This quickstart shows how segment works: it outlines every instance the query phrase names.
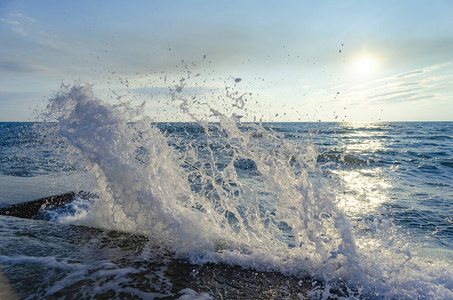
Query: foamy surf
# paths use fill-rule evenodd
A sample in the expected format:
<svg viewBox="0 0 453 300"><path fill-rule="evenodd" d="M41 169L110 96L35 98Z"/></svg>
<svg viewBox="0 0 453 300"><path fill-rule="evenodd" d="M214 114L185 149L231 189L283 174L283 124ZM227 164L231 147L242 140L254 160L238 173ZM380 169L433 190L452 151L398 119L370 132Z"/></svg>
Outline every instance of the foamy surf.
<svg viewBox="0 0 453 300"><path fill-rule="evenodd" d="M220 127L211 131L205 142L216 144L217 150L208 149L209 155L198 152L198 156L189 157L193 164L204 164L192 174L187 174L181 166L180 155L169 145L169 140L156 128L150 125L151 121L139 110L131 110L124 107L114 107L95 98L89 86L75 86L64 91L49 103L50 111L55 112L59 123L58 132L77 148L90 164L90 168L97 174L100 193L104 198L101 202L113 208L102 207L94 213L97 220L102 220L114 228L129 231L152 232L156 223L183 232L203 220L211 222L210 232L219 233L223 238L248 244L263 243L254 237L264 238L268 248L273 244L277 247L314 249L316 253L330 252L330 245L319 237L325 235L338 240L330 242L339 253L348 256L354 256L354 242L349 230L347 221L336 207L329 192L321 187L312 184L309 172L318 180L314 164L312 145L307 145L308 151L299 150L296 164L287 157L293 145L269 133L263 141L266 147L271 143L277 143L278 150L263 152L263 146L255 140L250 139L250 134L264 129L257 126L251 127L251 133L241 131L237 124L219 113ZM245 176L241 177L234 168L235 164L245 162L253 164L259 174L258 188ZM299 233L293 236L291 242L280 240L275 236L276 222L288 221L287 227ZM186 178L190 176L198 176L197 191L192 188ZM185 220L191 214L196 214L197 222ZM262 205L269 205L269 211L263 211ZM227 220L235 215L235 224ZM202 232L201 237L209 236L208 232ZM136 217L139 211L147 214ZM217 157L225 153L228 157ZM201 231L196 227L194 234ZM188 151L197 151L189 147ZM208 133L210 128L203 128ZM298 174L294 174L296 167Z"/></svg>
<svg viewBox="0 0 453 300"><path fill-rule="evenodd" d="M215 263L277 273L302 279L308 276L313 283L311 291L303 294L315 299L338 298L367 298L448 299L453 297L453 274L449 261L430 260L416 254L414 245L398 232L390 220L382 219L374 221L374 232L358 236L345 212L338 207L337 198L328 181L323 177L322 166L317 163L318 152L309 138L303 141L291 141L259 124L241 124L235 114L228 115L208 106L210 114L217 118L218 123L209 123L197 117L196 134L188 133L175 142L171 135L162 133L143 112L143 106L134 109L127 105L111 105L95 97L91 85L63 87L59 94L50 101L48 117L58 120L57 133L65 138L84 157L89 173L94 174L97 183L92 192L99 196L87 205L77 202L71 208L74 213L52 217L54 221L128 232L147 236L164 251L193 264L204 266ZM183 297L203 297L207 295L185 289ZM190 115L190 106L179 96L184 111ZM141 258L147 260L146 247Z"/></svg>

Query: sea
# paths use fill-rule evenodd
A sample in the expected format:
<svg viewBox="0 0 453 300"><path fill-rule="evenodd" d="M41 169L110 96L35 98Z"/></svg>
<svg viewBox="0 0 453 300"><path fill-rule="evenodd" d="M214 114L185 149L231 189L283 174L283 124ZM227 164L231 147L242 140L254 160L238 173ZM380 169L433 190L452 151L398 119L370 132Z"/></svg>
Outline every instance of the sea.
<svg viewBox="0 0 453 300"><path fill-rule="evenodd" d="M190 122L154 122L141 108L126 104L112 104L97 97L90 86L76 85L64 89L50 100L43 119L35 122L0 122L0 208L70 192L77 193L72 201L61 206L43 205L31 219L0 215L0 263L3 294L22 299L453 299L453 122L415 122L339 123L317 122L284 123L268 122L243 122L240 118L210 109L216 120L194 119Z"/></svg>

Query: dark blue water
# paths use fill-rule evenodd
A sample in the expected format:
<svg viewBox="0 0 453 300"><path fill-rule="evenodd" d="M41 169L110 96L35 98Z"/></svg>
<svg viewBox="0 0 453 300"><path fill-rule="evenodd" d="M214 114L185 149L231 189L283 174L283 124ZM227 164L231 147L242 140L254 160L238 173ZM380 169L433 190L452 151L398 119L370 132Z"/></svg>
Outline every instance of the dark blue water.
<svg viewBox="0 0 453 300"><path fill-rule="evenodd" d="M262 150L279 155L286 155L290 171L298 175L308 170L309 177L314 179L319 172L328 185L336 204L349 220L359 249L373 248L372 244L385 235L385 243L407 256L408 266L415 255L426 261L439 261L440 265L453 263L453 122L392 122L388 123L285 123L239 124L237 129L253 138L247 145L259 144ZM74 149L67 140L55 134L56 124L32 123L0 123L0 206L32 199L34 194L43 195L68 190L77 177L77 188L90 188L93 180L86 172L86 157ZM204 127L194 123L160 123L154 124L168 139L168 143L178 154L180 167L187 173L191 191L214 199L221 196L217 190L215 171L222 175L232 164L238 177L242 180L260 185L260 170L257 162L234 147L243 145L240 140L229 140L226 145L223 136L229 135L215 124ZM13 283L23 297L36 298L14 272L18 264L17 257L25 257L27 250L13 252L10 246L0 246L1 263L6 274L18 281ZM447 299L453 289L452 280L447 273L444 282L436 278L413 277L414 289L420 286L419 282L428 281L439 290L437 299ZM398 281L389 275L375 273L377 295L389 295L396 292L383 283ZM314 145L316 169L310 166L308 157L305 163L298 158L306 145ZM287 221L276 224L288 246L293 248L292 230ZM7 245L8 232L16 232L18 224L3 221L0 245ZM279 206L263 191L263 204L260 208L260 214L272 213L272 206ZM137 147L136 159L144 162L152 160L149 149ZM223 210L226 220L233 228L240 218L227 210ZM53 286L54 282L33 283L43 291L39 295L50 294L45 285ZM229 194L244 193L232 185L225 187ZM201 169L214 180L207 184L200 173ZM414 292L409 298L425 297L430 298L422 292ZM410 242L410 246L397 244L400 237ZM383 246L376 246L376 251L385 252ZM421 267L414 263L411 272ZM132 273L143 272L137 266ZM286 141L291 142L291 148L285 147ZM368 265L373 263L367 259L363 258ZM408 270L405 276L414 276ZM267 139L267 134L272 134L272 139ZM242 213L239 207L235 214ZM84 255L81 249L77 256ZM208 293L206 297L216 298ZM96 270L104 268L98 265ZM219 181L219 186L225 182Z"/></svg>

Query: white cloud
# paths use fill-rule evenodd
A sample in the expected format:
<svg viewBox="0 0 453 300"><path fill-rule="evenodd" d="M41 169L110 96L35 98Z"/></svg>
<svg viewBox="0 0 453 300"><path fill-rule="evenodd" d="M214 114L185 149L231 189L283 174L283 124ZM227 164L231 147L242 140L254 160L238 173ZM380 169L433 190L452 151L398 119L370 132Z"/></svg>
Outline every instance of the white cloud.
<svg viewBox="0 0 453 300"><path fill-rule="evenodd" d="M19 25L21 24L17 21L10 20L2 18L0 18L0 21L11 25Z"/></svg>
<svg viewBox="0 0 453 300"><path fill-rule="evenodd" d="M35 22L36 20L30 17L24 15L20 13L10 13L9 16L13 19L10 19L0 18L0 21L9 24L13 28L11 28L13 32L22 36L27 36L29 31L27 30L21 22L17 21L17 19L21 19L30 22Z"/></svg>
<svg viewBox="0 0 453 300"><path fill-rule="evenodd" d="M24 15L20 13L10 13L10 16L23 19L31 22L35 22L36 20L30 17Z"/></svg>

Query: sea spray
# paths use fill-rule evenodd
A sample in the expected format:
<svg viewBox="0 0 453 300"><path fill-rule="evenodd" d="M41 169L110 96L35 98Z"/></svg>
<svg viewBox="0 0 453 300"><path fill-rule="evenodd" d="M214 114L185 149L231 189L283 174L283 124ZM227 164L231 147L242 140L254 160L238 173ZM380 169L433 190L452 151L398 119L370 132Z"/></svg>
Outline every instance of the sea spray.
<svg viewBox="0 0 453 300"><path fill-rule="evenodd" d="M398 189L409 182L396 177L418 178L405 171L378 176L371 171L385 171L386 165L370 159L372 165L362 164L360 160L346 166L339 160L322 165L313 141L323 149L337 145L337 138L354 136L367 130L348 130L337 133L345 124L253 124L240 122L238 107L228 113L215 105L217 98L203 105L215 122L207 122L197 109L198 123L155 124L157 130L143 114L144 105L135 108L126 103L110 105L94 97L90 87L64 87L49 107L60 124L39 124L41 128L59 129L65 122L74 135L62 140L54 138L41 153L42 162L62 156L62 161L74 166L73 151L65 146L77 142L77 127L91 122L69 122L79 119L74 112L76 95L91 99L90 110L75 109L82 114L105 110L92 130L80 130L80 139L119 141L128 145L124 157L110 159L119 153L102 146L100 141L91 143L97 146L76 151L77 166L89 166L89 173L77 167L77 178L96 173L99 181L93 189L82 189L97 194L100 198L77 199L68 207L46 210L54 221L125 230L141 233L136 235L118 232L29 220L2 219L2 266L13 281L26 282L25 295L58 297L63 290L72 295L75 287L78 296L101 295L128 288L134 296L154 286L148 279L167 281L166 287L155 289L168 296L168 286L174 284L173 294L188 287L201 294L207 290L214 299L218 293L227 298L218 288L221 281L224 291L234 289L242 293L249 289L288 292L294 296L298 293L313 299L333 298L368 299L453 299L453 274L451 264L451 252L447 245L440 249L421 242L412 235L413 210L394 206L400 199L389 191L372 185L389 181ZM146 168L165 160L159 153L148 150L161 140L175 162L165 174L180 173L182 189L178 187L165 193L176 197L164 199L164 207L158 202L159 191L151 190ZM395 145L401 139L410 143L413 139L391 130L394 137L382 139L372 137L371 141L381 141L386 155L404 169L413 162L404 162L407 152L395 157L394 150L408 147ZM31 194L39 187L50 195L50 190L40 185L49 181L49 176L32 177ZM128 164L125 175L111 171L110 162ZM367 193L366 197L344 188L335 180L341 180ZM126 193L123 183L145 182L131 189L132 197L123 197ZM113 221L113 206L124 214L125 223ZM409 226L393 215L389 207L410 220ZM366 149L366 140L354 139L349 143ZM175 105L180 106L183 91L175 93ZM73 177L66 177L67 185L78 191L78 184L72 185ZM107 152L95 158L96 147ZM141 217L156 220L150 227ZM413 124L398 125L412 131ZM321 129L319 133L310 134L310 128ZM362 157L374 150L374 146L368 151L361 151ZM420 231L430 235L430 230L420 227ZM186 279L175 275L186 271ZM436 223L433 216L423 221ZM225 97L225 104L237 102ZM66 176L67 168L56 172ZM250 298L262 298L252 291ZM194 105L188 97L188 110ZM167 249L155 247L164 242ZM342 205L351 222L343 215ZM441 215L448 216L448 204L446 209ZM58 169L63 164L57 163L52 167ZM103 132L114 138L107 140ZM439 250L443 250L443 257L438 257ZM126 160L128 152L134 159ZM234 279L235 287L227 284ZM118 122L108 122L118 116ZM165 189L165 183L155 182ZM188 262L195 262L203 266L195 266ZM212 281L205 285L207 276ZM310 292L303 288L305 282ZM428 134L427 142L433 143Z"/></svg>
<svg viewBox="0 0 453 300"><path fill-rule="evenodd" d="M151 126L151 121L143 115L140 108L132 109L124 105L113 106L96 99L91 90L91 86L63 87L61 92L49 102L50 116L58 120L58 133L67 139L87 159L88 167L97 176L99 198L84 219L78 220L79 223L98 227L149 234L159 243L174 245L184 244L188 248L190 243L202 244L209 249L210 238L203 238L210 235L203 229L210 227L203 223L210 216L205 214L201 217L199 211L192 209L194 200L175 153L167 144L167 140L156 128ZM204 239L209 244L203 244Z"/></svg>
<svg viewBox="0 0 453 300"><path fill-rule="evenodd" d="M225 90L211 100L199 101L197 95L183 94L187 81L182 79L170 95L175 103L180 103L181 109L204 128L209 150L209 155L204 155L197 151L192 151L200 155L190 157L194 161L202 161L208 169L203 176L204 187L215 187L207 189L218 191L216 203L217 209L233 222L237 236L251 246L253 255L270 258L264 265L273 265L276 270L283 271L288 270L301 274L309 272L313 277L328 273L340 276L341 272L348 273L357 267L355 243L349 222L342 212L335 206L335 196L331 194L326 181L322 178L317 161L318 152L311 140L292 142L281 134L264 128L262 124L240 122L241 117L250 113L244 103L253 95L236 90L236 84L225 86ZM252 173L253 181L244 171L244 165ZM218 122L206 124L207 118Z"/></svg>
<svg viewBox="0 0 453 300"><path fill-rule="evenodd" d="M99 199L84 218L80 219L78 223L146 234L171 247L178 255L189 258L193 262L219 261L303 276L344 278L357 268L355 243L347 219L337 208L321 177L316 164L317 153L310 141L299 144L289 141L277 133L266 130L261 124L241 124L236 114L228 116L207 104L210 114L219 120L218 124L199 121L203 134L187 145L181 154L169 145L169 139L160 132L143 113L143 106L135 108L123 104L114 106L101 101L93 95L91 86L62 87L61 92L50 101L49 109L59 125L58 132L80 151L89 163L89 168L97 175ZM183 100L183 107L189 115L190 107ZM189 161L193 168L182 167ZM237 96L227 93L226 98Z"/></svg>
<svg viewBox="0 0 453 300"><path fill-rule="evenodd" d="M49 104L50 115L58 120L58 131L86 158L89 169L96 174L98 199L75 223L144 234L161 247L192 263L218 262L266 271L275 271L300 278L308 276L313 280L314 287L309 296L313 298L340 297L392 298L406 297L414 299L420 296L447 300L450 296L453 275L447 266L415 257L403 236L399 235L390 222L375 223L380 227L374 235L360 237L356 243L350 222L337 205L337 197L333 193L317 162L318 152L310 138L293 140L261 124L240 122L240 108L227 106L246 94L227 92L222 99L225 110L206 100L201 103L205 111L196 106L191 95L184 95L182 86L168 96L198 123L184 127L184 123L169 125L161 131L144 114L144 106L134 107L126 103L115 105L107 104L94 96L90 85L84 86L63 87L61 91ZM424 269L433 270L427 274L419 273ZM179 128L173 134L171 128Z"/></svg>
<svg viewBox="0 0 453 300"><path fill-rule="evenodd" d="M197 122L186 129L181 128L172 135L171 128L185 125L169 125L167 132L159 130L144 113L144 105L133 107L126 103L115 105L108 104L95 97L90 86L65 87L49 104L51 115L58 120L58 131L86 158L88 167L97 175L99 199L76 223L145 234L180 257L194 263L219 262L266 271L276 271L301 278L307 276L323 282L323 286L314 288L311 297L336 297L335 293L349 296L358 295L375 298L390 298L405 295L414 298L421 294L429 296L439 293L441 299L448 298L451 273L446 267L417 259L390 222L381 222L379 232L369 237L363 236L356 242L349 220L337 206L337 197L333 193L317 162L318 152L310 138L293 140L261 124L240 122L241 106L236 106L237 98L247 94L226 92L215 99L221 99L221 106L207 100L201 103L203 110L195 105L194 96L185 93L182 80L170 95L172 101ZM435 270L438 274L420 275L419 271L426 267ZM440 284L439 274L445 274L447 282Z"/></svg>

